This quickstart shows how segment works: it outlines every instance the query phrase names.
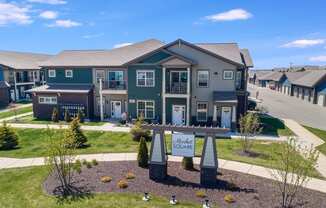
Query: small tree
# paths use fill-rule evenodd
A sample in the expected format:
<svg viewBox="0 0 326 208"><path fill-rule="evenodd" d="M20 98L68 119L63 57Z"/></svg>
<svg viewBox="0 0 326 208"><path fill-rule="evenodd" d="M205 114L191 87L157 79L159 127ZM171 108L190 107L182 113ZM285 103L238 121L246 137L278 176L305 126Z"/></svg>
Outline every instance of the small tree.
<svg viewBox="0 0 326 208"><path fill-rule="evenodd" d="M82 110L78 110L77 116L77 120L78 119L80 123L84 123L84 114Z"/></svg>
<svg viewBox="0 0 326 208"><path fill-rule="evenodd" d="M135 141L140 141L140 140L142 137L145 138L146 141L150 141L151 137L150 136L150 131L142 128L142 124L144 123L144 119L141 115L137 120L136 122L130 131L131 135L132 134L134 142Z"/></svg>
<svg viewBox="0 0 326 208"><path fill-rule="evenodd" d="M52 121L55 122L59 122L59 115L58 110L55 106L53 109L52 116Z"/></svg>
<svg viewBox="0 0 326 208"><path fill-rule="evenodd" d="M69 128L65 131L65 137L69 139L66 139L72 143L68 146L70 147L70 146L78 148L84 147L86 145L87 141L87 137L85 136L80 128L79 120L76 117L71 123Z"/></svg>
<svg viewBox="0 0 326 208"><path fill-rule="evenodd" d="M260 133L261 129L259 123L259 119L257 114L253 113L249 113L244 116L241 116L239 123L240 125L240 131L241 141L242 151L245 153L250 153L253 143L251 139L249 138L255 136Z"/></svg>
<svg viewBox="0 0 326 208"><path fill-rule="evenodd" d="M64 113L64 118L65 122L69 123L71 120L71 118L68 110L66 109Z"/></svg>
<svg viewBox="0 0 326 208"><path fill-rule="evenodd" d="M49 140L47 144L47 155L48 155L45 159L47 165L49 169L50 174L54 174L59 181L61 186L60 187L62 191L63 196L68 196L74 194L74 190L72 186L72 179L74 163L76 152L76 148L71 140L73 138L61 135L58 137L54 138L54 133L58 133L62 131L57 132L52 131L48 128L46 132ZM69 143L69 148L66 147Z"/></svg>
<svg viewBox="0 0 326 208"><path fill-rule="evenodd" d="M182 163L182 167L186 170L193 170L194 168L193 162L193 158L191 157L183 157Z"/></svg>
<svg viewBox="0 0 326 208"><path fill-rule="evenodd" d="M13 130L8 126L7 126L6 122L3 122L3 124L0 128L0 149L3 150L8 150L13 149L18 146L18 137L14 130Z"/></svg>
<svg viewBox="0 0 326 208"><path fill-rule="evenodd" d="M144 168L148 167L148 157L149 159L148 153L148 149L147 147L145 138L142 137L140 140L138 152L137 158L138 164L138 166Z"/></svg>
<svg viewBox="0 0 326 208"><path fill-rule="evenodd" d="M312 173L316 167L319 154L317 150L312 147L309 148L300 146L294 138L289 138L286 144L282 145L282 149L277 151L280 152L279 157L274 160L274 167L278 169L271 170L271 175L275 178L278 189L281 196L281 200L280 204L282 208L289 208L294 207L293 203L296 198L298 194L310 179L309 177ZM302 154L300 155L304 158L298 158L298 154Z"/></svg>

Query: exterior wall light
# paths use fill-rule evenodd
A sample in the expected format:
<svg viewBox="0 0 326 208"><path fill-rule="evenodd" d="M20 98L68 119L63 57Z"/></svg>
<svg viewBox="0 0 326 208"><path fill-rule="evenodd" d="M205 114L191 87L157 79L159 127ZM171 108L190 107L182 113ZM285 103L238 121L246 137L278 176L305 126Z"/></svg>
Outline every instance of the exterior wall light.
<svg viewBox="0 0 326 208"><path fill-rule="evenodd" d="M170 202L171 205L175 205L179 202L176 200L176 196L174 195L172 195L170 201Z"/></svg>

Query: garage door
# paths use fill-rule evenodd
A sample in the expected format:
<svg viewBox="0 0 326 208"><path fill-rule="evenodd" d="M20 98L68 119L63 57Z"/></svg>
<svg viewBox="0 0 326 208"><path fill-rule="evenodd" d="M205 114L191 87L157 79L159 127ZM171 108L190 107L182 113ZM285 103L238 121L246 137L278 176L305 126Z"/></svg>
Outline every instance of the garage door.
<svg viewBox="0 0 326 208"><path fill-rule="evenodd" d="M323 106L325 106L325 95L319 95L318 98L318 105Z"/></svg>

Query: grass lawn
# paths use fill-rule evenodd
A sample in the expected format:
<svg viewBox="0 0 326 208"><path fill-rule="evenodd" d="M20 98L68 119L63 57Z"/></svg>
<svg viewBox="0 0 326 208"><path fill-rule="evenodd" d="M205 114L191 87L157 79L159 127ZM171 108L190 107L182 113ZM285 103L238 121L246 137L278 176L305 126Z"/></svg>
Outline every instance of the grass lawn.
<svg viewBox="0 0 326 208"><path fill-rule="evenodd" d="M53 122L49 120L40 120L36 118L33 117L33 115L29 115L27 116L21 117L10 121L8 122L17 123L36 124L56 124L67 125L68 123L64 121L61 121L57 123ZM95 126L100 126L105 124L107 122L96 121L93 121L89 122L85 122L80 125Z"/></svg>
<svg viewBox="0 0 326 208"><path fill-rule="evenodd" d="M304 127L317 136L321 139L325 141L325 143L317 147L317 149L325 155L326 155L326 131L324 130L319 129L306 126L304 126Z"/></svg>
<svg viewBox="0 0 326 208"><path fill-rule="evenodd" d="M271 135L276 136L293 136L294 134L288 127L284 125L284 124L280 119L268 116L259 115L261 116L259 118L262 124L263 123L264 125L261 134Z"/></svg>
<svg viewBox="0 0 326 208"><path fill-rule="evenodd" d="M163 208L172 206L168 203L168 199L155 197L149 202L143 202L140 194L113 193L99 194L95 194L85 198L81 198L78 200L61 203L59 200L54 197L45 194L42 189L42 183L49 173L45 167L34 167L32 168L12 169L0 171L0 207L11 208L38 208L42 207L51 208L86 208L90 207L95 208L128 208L132 207L137 208L162 207ZM200 207L200 204L190 204L182 201L177 207Z"/></svg>
<svg viewBox="0 0 326 208"><path fill-rule="evenodd" d="M267 167L271 167L273 165L272 161L277 159L282 150L281 146L285 144L278 142L253 141L253 146L252 150L259 155L256 157L249 157L238 154L241 150L241 140L237 139L229 139L226 138L222 139L218 139L217 146L218 157L222 159L233 160ZM138 142L133 141L129 133L108 132L90 131L85 131L89 141L90 147L76 150L78 154L103 153L135 152L137 152L138 146ZM46 156L47 137L45 133L46 129L16 129L20 140L20 144L18 149L7 151L0 151L0 157L14 157L18 158L35 157ZM203 139L199 138L196 141L196 155L200 157L203 147ZM171 136L167 134L166 139L168 152L171 153ZM62 136L62 131L60 134L59 130L55 130L59 133L54 134L56 138ZM314 172L313 176L319 177L319 173ZM298 153L298 159L302 158Z"/></svg>
<svg viewBox="0 0 326 208"><path fill-rule="evenodd" d="M0 119L2 119L8 117L14 116L20 114L29 113L27 112L32 112L32 106L28 106L30 107L25 107L17 109L16 110L12 109L10 111L2 112L0 114Z"/></svg>

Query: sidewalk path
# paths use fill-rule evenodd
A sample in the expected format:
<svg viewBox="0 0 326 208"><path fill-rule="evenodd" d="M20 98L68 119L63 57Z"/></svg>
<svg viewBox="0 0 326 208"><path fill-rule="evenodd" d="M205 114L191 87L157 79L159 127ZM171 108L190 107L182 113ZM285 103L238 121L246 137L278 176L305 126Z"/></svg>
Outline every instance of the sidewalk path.
<svg viewBox="0 0 326 208"><path fill-rule="evenodd" d="M239 172L266 178L271 179L275 179L271 175L272 169L240 162L224 160L219 158L218 163L220 168ZM91 160L95 159L98 161L134 161L138 158L136 153L107 153L103 154L93 154L77 155L76 159L84 160L82 159ZM44 165L44 158L41 157L37 158L16 159L12 158L0 158L0 169L17 168L35 166L40 166ZM310 189L326 193L326 181L314 178L311 178L306 187ZM167 161L181 162L182 157L169 156ZM195 164L200 164L200 158L195 156L194 161Z"/></svg>
<svg viewBox="0 0 326 208"><path fill-rule="evenodd" d="M306 146L309 148L311 146L314 148L324 143L324 141L315 135L305 128L295 121L290 119L281 119L285 122L283 123L296 134L299 144ZM319 153L319 157L317 163L318 166L317 169L325 178L326 176L326 157L323 153Z"/></svg>
<svg viewBox="0 0 326 208"><path fill-rule="evenodd" d="M28 103L30 104L23 104L16 107L10 108L11 107L1 110L0 109L0 113L11 111L14 109L17 109L15 110L22 108L28 107L32 106L32 103Z"/></svg>
<svg viewBox="0 0 326 208"><path fill-rule="evenodd" d="M19 114L15 116L8 117L1 119L0 118L0 123L2 123L4 121L9 121L13 120L17 118L28 116L33 114L33 112L29 112L27 113Z"/></svg>

